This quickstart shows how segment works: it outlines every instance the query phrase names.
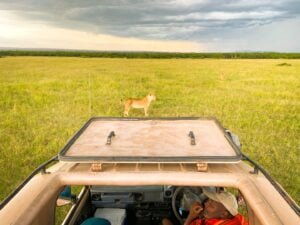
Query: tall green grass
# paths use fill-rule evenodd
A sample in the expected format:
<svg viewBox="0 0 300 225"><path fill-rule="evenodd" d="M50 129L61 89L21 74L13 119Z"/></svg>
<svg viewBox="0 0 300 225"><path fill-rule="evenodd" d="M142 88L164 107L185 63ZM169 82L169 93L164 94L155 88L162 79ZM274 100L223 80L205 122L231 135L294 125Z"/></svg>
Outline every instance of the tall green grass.
<svg viewBox="0 0 300 225"><path fill-rule="evenodd" d="M157 100L150 108L149 114L153 117L212 116L218 118L225 127L230 129L239 136L243 145L242 151L259 163L279 182L298 203L300 202L300 68L300 60L291 60L267 59L263 60L189 59L127 59L40 57L2 57L0 61L0 200L5 198L34 168L60 151L69 138L92 116L122 116L121 100L130 97L142 97L151 91L156 94ZM143 110L131 110L131 116L143 117ZM286 62L291 66L277 66Z"/></svg>

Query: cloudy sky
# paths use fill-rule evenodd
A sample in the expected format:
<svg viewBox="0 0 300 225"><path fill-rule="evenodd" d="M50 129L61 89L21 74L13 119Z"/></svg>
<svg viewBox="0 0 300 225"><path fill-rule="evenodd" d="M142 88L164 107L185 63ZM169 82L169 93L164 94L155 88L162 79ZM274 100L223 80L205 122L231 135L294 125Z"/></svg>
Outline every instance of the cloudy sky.
<svg viewBox="0 0 300 225"><path fill-rule="evenodd" d="M140 51L208 52L243 51L263 51L300 52L300 0L165 0L33 0L0 0L0 47L29 48L48 48L71 49L103 50Z"/></svg>

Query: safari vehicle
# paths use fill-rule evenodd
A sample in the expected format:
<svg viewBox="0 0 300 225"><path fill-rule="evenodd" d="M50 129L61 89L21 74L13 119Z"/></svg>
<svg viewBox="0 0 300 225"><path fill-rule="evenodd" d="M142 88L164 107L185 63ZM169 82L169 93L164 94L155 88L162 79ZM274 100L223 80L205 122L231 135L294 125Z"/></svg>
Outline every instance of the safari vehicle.
<svg viewBox="0 0 300 225"><path fill-rule="evenodd" d="M57 204L64 204L61 192L65 194L65 203L71 202L72 206L63 221L63 225L79 225L89 218L99 217L108 219L112 225L119 224L137 225L144 224L159 224L162 218L173 218L178 224L182 224L186 217L187 205L194 200L202 201L202 187L209 187L217 189L224 188L235 193L240 200L242 212L250 225L293 225L300 224L299 216L300 212L299 207L277 183L259 165L240 152L240 145L237 137L229 131L223 128L217 120L204 118L151 118L147 119L131 118L92 118L73 136L59 154L38 168L6 199L1 203L0 216L0 225L55 225L55 213ZM76 196L68 194L69 187L82 186L80 193Z"/></svg>

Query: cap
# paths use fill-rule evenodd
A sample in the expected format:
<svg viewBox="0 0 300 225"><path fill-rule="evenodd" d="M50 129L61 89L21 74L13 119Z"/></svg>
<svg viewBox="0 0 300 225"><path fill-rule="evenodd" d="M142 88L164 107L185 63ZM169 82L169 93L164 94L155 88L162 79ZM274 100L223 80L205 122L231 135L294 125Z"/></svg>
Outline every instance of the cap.
<svg viewBox="0 0 300 225"><path fill-rule="evenodd" d="M223 191L219 193L212 191L208 188L203 188L203 193L209 198L215 201L222 203L225 208L234 216L238 214L238 204L236 199L234 195L228 192Z"/></svg>

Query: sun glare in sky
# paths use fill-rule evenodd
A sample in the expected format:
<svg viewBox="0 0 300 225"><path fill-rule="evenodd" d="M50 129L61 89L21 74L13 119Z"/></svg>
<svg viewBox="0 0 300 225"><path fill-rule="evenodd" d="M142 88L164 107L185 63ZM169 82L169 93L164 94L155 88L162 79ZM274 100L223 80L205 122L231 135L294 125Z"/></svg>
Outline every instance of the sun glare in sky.
<svg viewBox="0 0 300 225"><path fill-rule="evenodd" d="M170 41L148 40L144 40L136 38L132 38L118 37L110 35L103 35L90 32L85 32L76 30L60 28L49 25L48 24L36 23L32 21L26 21L18 19L17 17L7 12L2 11L0 14L0 19L3 23L0 27L0 31L1 47L32 48L44 48L67 49L79 49L93 50L134 51L151 51L182 52L190 52L201 51L201 47L200 44L186 41Z"/></svg>

